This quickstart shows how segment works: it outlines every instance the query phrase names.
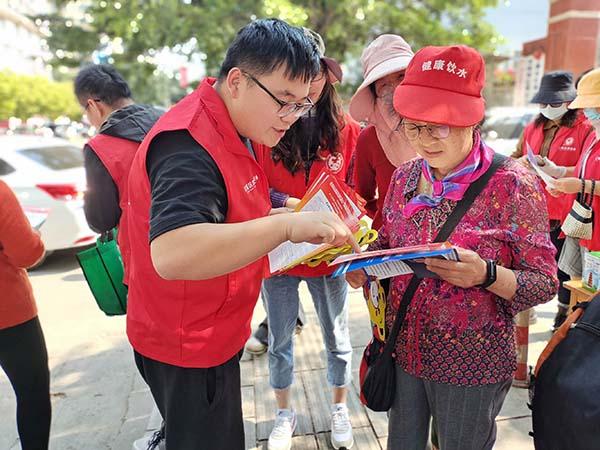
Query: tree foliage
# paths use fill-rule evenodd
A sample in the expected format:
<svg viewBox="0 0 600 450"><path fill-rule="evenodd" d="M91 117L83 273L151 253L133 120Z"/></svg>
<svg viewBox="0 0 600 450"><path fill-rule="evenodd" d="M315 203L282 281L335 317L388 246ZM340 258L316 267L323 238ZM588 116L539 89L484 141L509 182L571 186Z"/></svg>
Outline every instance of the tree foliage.
<svg viewBox="0 0 600 450"><path fill-rule="evenodd" d="M90 59L93 51L101 46L102 41L119 41L119 52L110 55L117 68L131 75L142 74L132 86L137 96L153 88L146 77L153 77L157 51L167 47L186 55L198 52L202 53L208 74L216 74L227 47L238 29L250 21L259 17L279 17L291 23L312 28L322 35L326 43L328 54L343 62L355 60L367 43L382 33L400 34L416 49L425 45L468 44L487 54L493 51L497 42L494 28L484 20L485 8L497 6L499 0L207 0L92 0L88 4L84 21L73 23L58 14L43 18L50 21L51 37L48 43L54 51L61 50L53 64L75 67ZM57 7L65 6L69 1L57 0Z"/></svg>
<svg viewBox="0 0 600 450"><path fill-rule="evenodd" d="M74 96L71 82L55 82L41 76L19 75L3 70L0 74L0 119L6 119L10 117L16 117L24 119L34 116L43 116L52 119L65 115L73 119L81 119L81 109Z"/></svg>

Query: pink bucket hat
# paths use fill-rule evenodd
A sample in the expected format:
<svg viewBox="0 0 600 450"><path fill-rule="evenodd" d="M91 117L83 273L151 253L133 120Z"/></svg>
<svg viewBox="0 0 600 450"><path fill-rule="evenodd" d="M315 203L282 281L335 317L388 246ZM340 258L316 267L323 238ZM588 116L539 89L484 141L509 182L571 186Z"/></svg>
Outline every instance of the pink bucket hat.
<svg viewBox="0 0 600 450"><path fill-rule="evenodd" d="M397 35L385 34L378 37L366 47L361 56L361 62L363 69L364 80L352 98L349 107L349 111L351 115L355 120L360 121L366 120L372 112L374 107L375 99L371 91L368 86L380 79L390 74L401 71L406 69L414 54L409 44L401 37Z"/></svg>

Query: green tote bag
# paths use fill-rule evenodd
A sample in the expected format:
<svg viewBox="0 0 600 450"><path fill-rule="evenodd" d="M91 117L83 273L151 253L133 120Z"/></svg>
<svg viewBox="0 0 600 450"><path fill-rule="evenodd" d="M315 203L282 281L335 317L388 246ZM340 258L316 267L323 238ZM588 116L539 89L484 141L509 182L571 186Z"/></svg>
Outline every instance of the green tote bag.
<svg viewBox="0 0 600 450"><path fill-rule="evenodd" d="M127 296L127 286L123 284L124 268L120 251L117 244L115 229L101 235L94 246L77 254L77 259L92 293L99 307L105 314L110 316L126 314Z"/></svg>

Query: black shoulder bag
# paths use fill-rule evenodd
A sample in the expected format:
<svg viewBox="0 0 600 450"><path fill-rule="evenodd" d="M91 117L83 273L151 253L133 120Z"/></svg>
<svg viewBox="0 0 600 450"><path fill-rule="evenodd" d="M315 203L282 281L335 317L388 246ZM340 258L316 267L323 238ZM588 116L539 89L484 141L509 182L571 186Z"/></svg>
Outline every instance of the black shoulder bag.
<svg viewBox="0 0 600 450"><path fill-rule="evenodd" d="M375 338L370 342L365 350L361 366L366 366L364 371L361 367L361 396L361 401L369 408L374 411L387 411L391 408L395 395L396 380L395 375L395 362L392 354L403 322L412 299L421 281L419 277L413 276L403 295L398 312L391 331L385 344ZM467 188L463 198L459 201L435 238L434 242L442 242L447 240L455 228L477 197L483 190L492 176L507 158L496 153L491 165L485 173Z"/></svg>

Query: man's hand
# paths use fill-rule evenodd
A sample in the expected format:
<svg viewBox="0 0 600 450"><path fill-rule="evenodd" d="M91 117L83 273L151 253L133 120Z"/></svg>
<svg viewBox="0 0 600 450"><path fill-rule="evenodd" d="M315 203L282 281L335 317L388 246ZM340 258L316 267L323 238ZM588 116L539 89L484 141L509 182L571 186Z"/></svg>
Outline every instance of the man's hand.
<svg viewBox="0 0 600 450"><path fill-rule="evenodd" d="M425 261L427 269L437 274L441 279L461 288L471 288L479 285L485 282L487 277L487 267L486 263L476 252L466 249L458 248L459 261L451 261L439 258L426 258Z"/></svg>
<svg viewBox="0 0 600 450"><path fill-rule="evenodd" d="M355 252L360 253L361 250L352 232L337 215L329 212L298 212L291 214L285 215L285 235L288 240L295 243L307 242L315 244L329 244L335 247L349 243L353 248Z"/></svg>
<svg viewBox="0 0 600 450"><path fill-rule="evenodd" d="M286 202L285 206L286 208L295 209L298 204L299 204L301 200L297 198L293 197L289 197Z"/></svg>
<svg viewBox="0 0 600 450"><path fill-rule="evenodd" d="M350 285L352 287L356 289L361 288L367 281L367 277L366 273L362 270L355 270L357 271L348 272L345 276L346 280Z"/></svg>
<svg viewBox="0 0 600 450"><path fill-rule="evenodd" d="M292 213L293 211L294 210L286 207L281 207L279 208L273 208L271 209L269 214L270 216L280 214Z"/></svg>

